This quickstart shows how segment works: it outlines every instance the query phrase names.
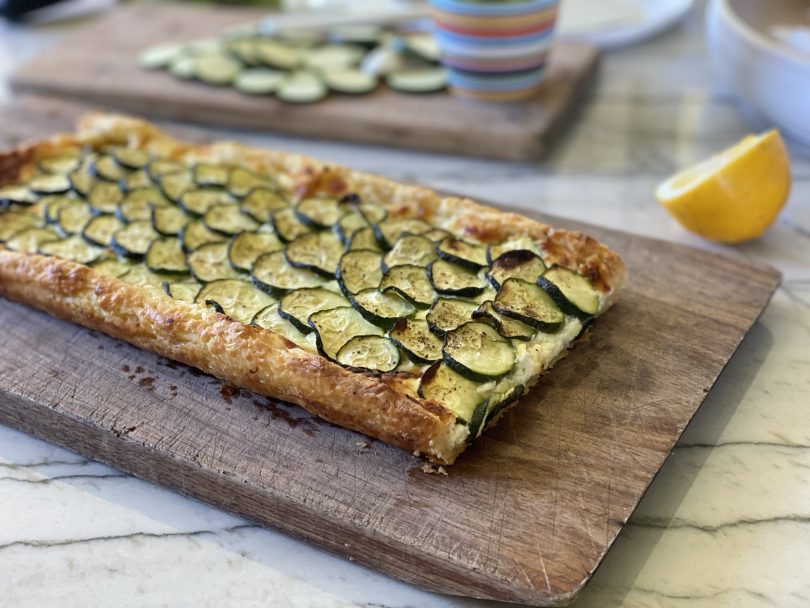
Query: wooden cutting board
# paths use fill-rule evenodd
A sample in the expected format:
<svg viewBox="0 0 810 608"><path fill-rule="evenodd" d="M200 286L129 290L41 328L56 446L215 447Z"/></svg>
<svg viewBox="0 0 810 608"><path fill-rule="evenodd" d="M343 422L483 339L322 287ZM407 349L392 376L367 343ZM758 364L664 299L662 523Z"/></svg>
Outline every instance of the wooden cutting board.
<svg viewBox="0 0 810 608"><path fill-rule="evenodd" d="M588 580L715 381L780 282L776 270L679 245L533 214L561 227L585 229L623 254L631 280L619 303L598 322L588 342L578 345L497 427L488 432L443 475L424 473L418 457L320 421L295 407L232 388L203 373L6 300L0 300L0 421L314 544L401 579L441 592L548 606L566 604ZM0 113L0 145L4 148L22 138L70 127L79 108L29 98Z"/></svg>
<svg viewBox="0 0 810 608"><path fill-rule="evenodd" d="M138 53L151 44L169 41L185 41L218 35L229 26L253 21L267 13L244 9L153 3L129 5L113 11L79 31L56 47L23 66L12 78L12 86L19 90L36 91L110 104L130 112L252 129L261 128L306 136L517 160L540 158L594 73L599 55L595 48L577 43L559 42L552 53L545 88L537 98L521 104L495 104L458 100L445 93L429 95L406 95L382 87L370 96L332 96L321 103L303 106L285 104L271 97L249 97L231 89L178 80L164 72L145 72L136 65Z"/></svg>

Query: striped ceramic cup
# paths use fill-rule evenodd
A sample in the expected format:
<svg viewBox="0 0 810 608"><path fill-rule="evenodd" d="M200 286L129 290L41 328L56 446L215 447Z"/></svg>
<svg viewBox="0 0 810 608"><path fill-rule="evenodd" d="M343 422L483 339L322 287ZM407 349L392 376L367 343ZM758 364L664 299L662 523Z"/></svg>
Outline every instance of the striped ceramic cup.
<svg viewBox="0 0 810 608"><path fill-rule="evenodd" d="M539 87L550 46L557 14L559 0L430 0L431 13L435 23L435 34L441 51L442 61L448 71L448 79L452 91L459 96L483 100L502 101L522 100L534 95Z"/></svg>

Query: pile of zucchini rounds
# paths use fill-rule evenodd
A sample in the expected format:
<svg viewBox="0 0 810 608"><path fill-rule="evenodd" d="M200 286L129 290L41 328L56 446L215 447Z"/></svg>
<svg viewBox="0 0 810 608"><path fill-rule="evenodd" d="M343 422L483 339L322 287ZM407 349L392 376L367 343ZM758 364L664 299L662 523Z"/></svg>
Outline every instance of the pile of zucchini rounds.
<svg viewBox="0 0 810 608"><path fill-rule="evenodd" d="M446 88L446 74L438 64L439 52L432 35L423 33L403 34L368 25L339 26L326 31L298 30L263 32L257 25L226 33L220 39L208 39L185 43L164 43L144 49L139 56L139 65L146 70L166 70L177 79L194 80L217 86L230 86L247 95L274 95L280 100L290 103L311 103L323 100L330 92L357 95L371 93L383 79L390 88L407 93L432 93Z"/></svg>
<svg viewBox="0 0 810 608"><path fill-rule="evenodd" d="M419 395L443 403L471 426L472 437L503 407L523 393L520 385L490 404L491 387L515 368L520 343L554 333L572 316L587 322L599 311L599 294L583 276L559 267L548 268L536 243L524 237L489 246L461 239L421 219L388 216L385 206L352 194L341 198L315 197L291 200L278 189L274 176L236 167L207 164L187 165L130 147L79 150L38 161L38 173L24 183L0 187L0 242L8 249L54 256L90 266L101 273L164 293L175 299L212 307L235 321L262 326L349 369L365 373L405 373L419 379Z"/></svg>

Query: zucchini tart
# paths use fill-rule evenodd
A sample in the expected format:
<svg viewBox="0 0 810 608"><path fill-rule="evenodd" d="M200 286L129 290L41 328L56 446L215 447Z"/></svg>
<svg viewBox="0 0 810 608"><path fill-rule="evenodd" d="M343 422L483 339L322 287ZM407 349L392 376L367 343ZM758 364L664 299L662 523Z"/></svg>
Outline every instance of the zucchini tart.
<svg viewBox="0 0 810 608"><path fill-rule="evenodd" d="M626 277L620 257L603 245L581 233L555 229L518 215L296 155L251 148L230 142L194 146L176 141L142 120L94 113L81 119L76 135L61 135L0 155L0 294L200 369L236 385L301 406L324 419L422 455L436 463L451 464L470 442L496 421L570 347L588 323L609 308Z"/></svg>

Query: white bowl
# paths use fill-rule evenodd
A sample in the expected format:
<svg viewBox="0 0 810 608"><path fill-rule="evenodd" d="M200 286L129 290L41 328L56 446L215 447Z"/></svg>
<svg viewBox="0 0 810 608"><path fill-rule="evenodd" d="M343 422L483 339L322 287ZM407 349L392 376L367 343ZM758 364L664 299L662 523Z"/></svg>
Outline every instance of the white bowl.
<svg viewBox="0 0 810 608"><path fill-rule="evenodd" d="M707 42L715 79L721 87L739 96L792 137L810 145L810 56L783 43L768 35L769 28L778 24L810 25L810 1L781 0L712 0L707 11L706 24Z"/></svg>

